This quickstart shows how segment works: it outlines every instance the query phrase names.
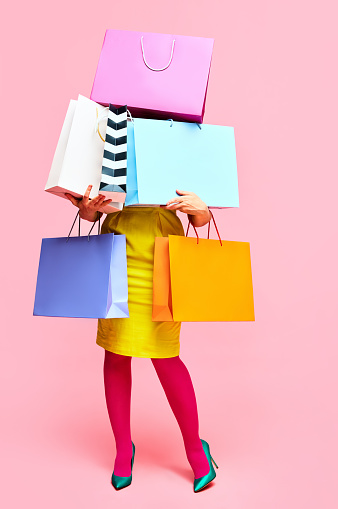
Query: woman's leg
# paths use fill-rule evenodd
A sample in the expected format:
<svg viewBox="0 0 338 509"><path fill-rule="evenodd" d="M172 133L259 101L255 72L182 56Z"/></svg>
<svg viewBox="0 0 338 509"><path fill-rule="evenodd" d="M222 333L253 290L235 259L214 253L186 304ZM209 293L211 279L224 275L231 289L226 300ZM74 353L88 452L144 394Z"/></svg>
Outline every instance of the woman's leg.
<svg viewBox="0 0 338 509"><path fill-rule="evenodd" d="M118 476L127 477L131 475L132 441L131 441L130 418L131 390L132 381L131 374L131 357L115 354L105 350L104 371L104 377L105 393L108 412L116 444L116 456L114 468L114 474Z"/></svg>
<svg viewBox="0 0 338 509"><path fill-rule="evenodd" d="M199 434L198 414L195 394L191 379L188 371L181 359L178 357L158 359L160 358L151 359L166 395L171 408L175 416L181 430L188 460L194 472L195 478L201 477L205 475L209 472L209 464L203 449Z"/></svg>

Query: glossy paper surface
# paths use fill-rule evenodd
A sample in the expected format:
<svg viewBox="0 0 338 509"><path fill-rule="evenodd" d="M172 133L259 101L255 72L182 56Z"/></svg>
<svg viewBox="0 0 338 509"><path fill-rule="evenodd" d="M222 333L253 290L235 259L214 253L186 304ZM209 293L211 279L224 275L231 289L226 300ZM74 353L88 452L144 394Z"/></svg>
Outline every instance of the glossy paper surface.
<svg viewBox="0 0 338 509"><path fill-rule="evenodd" d="M175 198L177 189L196 193L208 206L217 207L238 207L239 203L235 141L233 127L206 124L199 126L197 124L134 118L136 162L137 170L138 196L140 204L166 204L169 199Z"/></svg>
<svg viewBox="0 0 338 509"><path fill-rule="evenodd" d="M127 129L127 192L126 196L125 205L133 205L138 204L138 194L137 179L136 158L135 151L134 128L134 123L128 120Z"/></svg>
<svg viewBox="0 0 338 509"><path fill-rule="evenodd" d="M198 244L196 238L187 238L169 235L169 250L171 283L174 320L189 321L249 321L254 320L254 308L250 253L250 245L246 242L222 241L222 247L219 240L199 239Z"/></svg>
<svg viewBox="0 0 338 509"><path fill-rule="evenodd" d="M99 193L104 147L104 143L95 129L97 115L101 115L104 109L102 106L79 94L77 101L71 99L56 148L52 164L46 185L45 190L59 196L64 197L64 193L69 193L76 197L82 196L89 185L93 186L89 197L94 198ZM107 213L123 208L121 203L112 202L104 208ZM105 138L107 120L103 120L99 125L100 134Z"/></svg>
<svg viewBox="0 0 338 509"><path fill-rule="evenodd" d="M104 40L93 86L91 94L91 99L106 106L110 103L120 106L128 103L128 108L134 116L146 116L151 115L157 118L173 118L180 120L203 122L204 107L213 46L213 39L209 38L141 32L114 30L107 30ZM173 58L168 68L158 72L148 68L145 61L153 68L161 68L169 63L174 40ZM143 36L145 62L143 58L141 42Z"/></svg>
<svg viewBox="0 0 338 509"><path fill-rule="evenodd" d="M153 321L173 321L171 288L170 271L169 248L169 241L168 237L155 237L154 258L153 281L153 308L152 317Z"/></svg>
<svg viewBox="0 0 338 509"><path fill-rule="evenodd" d="M119 317L128 316L127 303L127 282L125 238L115 239L115 234L91 235L88 242L88 236L63 238L47 238L42 240L34 308L34 315L46 316L94 318Z"/></svg>

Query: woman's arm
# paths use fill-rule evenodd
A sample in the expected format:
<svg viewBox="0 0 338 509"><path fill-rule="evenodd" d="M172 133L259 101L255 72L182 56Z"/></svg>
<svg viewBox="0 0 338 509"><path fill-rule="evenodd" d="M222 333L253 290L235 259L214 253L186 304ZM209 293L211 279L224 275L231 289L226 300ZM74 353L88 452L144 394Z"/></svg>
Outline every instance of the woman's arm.
<svg viewBox="0 0 338 509"><path fill-rule="evenodd" d="M65 193L65 196L71 201L73 205L79 208L79 215L82 219L94 222L100 217L101 217L103 213L99 211L100 208L108 204L113 200L109 199L106 200L104 195L99 195L93 199L89 199L90 192L93 186L89 185L83 197L81 198L76 198L69 193Z"/></svg>
<svg viewBox="0 0 338 509"><path fill-rule="evenodd" d="M195 193L176 190L178 196L171 200L169 200L164 208L171 210L179 210L187 214L193 226L198 227L204 226L206 224L211 220L211 214L207 206Z"/></svg>

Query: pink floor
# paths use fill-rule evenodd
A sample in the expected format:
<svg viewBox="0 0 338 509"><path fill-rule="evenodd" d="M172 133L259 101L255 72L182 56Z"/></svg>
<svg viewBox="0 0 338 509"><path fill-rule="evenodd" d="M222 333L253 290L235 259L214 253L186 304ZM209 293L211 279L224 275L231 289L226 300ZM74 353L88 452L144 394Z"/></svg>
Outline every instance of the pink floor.
<svg viewBox="0 0 338 509"><path fill-rule="evenodd" d="M4 443L2 450L5 507L57 508L62 507L100 508L117 507L171 507L187 503L197 507L208 505L218 508L298 508L335 507L333 493L335 484L333 449L336 445L334 395L327 392L334 382L330 366L324 355L314 352L316 339L309 326L269 336L268 341L250 339L250 326L229 326L224 334L219 326L202 325L198 336L207 338L195 352L195 338L187 334L189 328L197 333L197 326L184 327L182 356L191 368L199 403L202 436L210 442L212 453L219 465L216 482L205 492L194 494L192 490L193 477L185 457L180 434L150 362L134 358L134 374L132 428L136 452L133 483L128 489L116 493L110 483L114 454L114 446L105 407L101 375L102 351L89 340L94 334L94 324L81 323L83 337L75 337L75 326L65 320L56 322L51 336L47 319L27 319L31 332L40 330L40 339L29 338L21 345L19 353L10 348L13 357L8 359L14 371L2 372L6 399L3 405L2 436ZM214 357L215 352L222 352L222 363ZM74 378L75 365L78 376Z"/></svg>
<svg viewBox="0 0 338 509"><path fill-rule="evenodd" d="M54 4L34 0L28 3L7 5L5 25L0 33L4 78L1 83L2 119L1 182L2 186L1 309L0 375L1 379L1 477L0 506L7 508L170 508L187 506L220 509L332 509L337 507L337 360L337 117L337 9L333 1L311 3L301 0L277 2L262 1L158 2L151 0L116 5L105 0L96 5L76 0ZM118 493L109 485L115 451L104 401L102 375L103 351L95 345L95 321L31 317L41 238L66 235L75 213L70 203L42 192L69 100L79 93L89 96L104 33L106 27L216 37L204 122L235 126L241 208L214 211L223 238L251 242L256 316L255 323L183 324L181 356L192 374L200 413L201 437L208 441L219 468L215 484L200 494L193 494L191 472L185 457L180 433L149 360L133 359L132 429L136 452L132 486Z"/></svg>

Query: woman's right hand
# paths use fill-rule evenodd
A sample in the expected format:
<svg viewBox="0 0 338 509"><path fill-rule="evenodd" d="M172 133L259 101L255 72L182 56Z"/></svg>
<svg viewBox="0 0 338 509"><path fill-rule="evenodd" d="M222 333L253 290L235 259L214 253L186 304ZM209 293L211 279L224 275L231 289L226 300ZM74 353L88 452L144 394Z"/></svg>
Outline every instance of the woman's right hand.
<svg viewBox="0 0 338 509"><path fill-rule="evenodd" d="M82 219L87 220L93 222L97 220L98 216L97 212L101 212L98 210L113 201L110 199L104 199L107 198L103 195L99 195L92 199L89 198L90 193L93 185L89 185L83 197L79 198L76 198L69 193L65 193L65 196L71 201L73 205L79 208L79 214Z"/></svg>

